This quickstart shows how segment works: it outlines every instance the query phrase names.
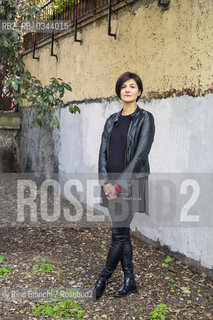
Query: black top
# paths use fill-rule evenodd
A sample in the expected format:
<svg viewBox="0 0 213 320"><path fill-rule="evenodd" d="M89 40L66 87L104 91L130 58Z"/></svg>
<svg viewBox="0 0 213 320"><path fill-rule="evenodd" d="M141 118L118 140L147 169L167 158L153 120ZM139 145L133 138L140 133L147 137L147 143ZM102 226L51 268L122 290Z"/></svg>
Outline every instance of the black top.
<svg viewBox="0 0 213 320"><path fill-rule="evenodd" d="M120 115L118 120L118 124L114 127L111 133L109 145L109 155L108 168L108 172L118 173L123 171L124 166L124 158L126 149L127 141L127 134L131 119L131 115L125 115L127 116Z"/></svg>

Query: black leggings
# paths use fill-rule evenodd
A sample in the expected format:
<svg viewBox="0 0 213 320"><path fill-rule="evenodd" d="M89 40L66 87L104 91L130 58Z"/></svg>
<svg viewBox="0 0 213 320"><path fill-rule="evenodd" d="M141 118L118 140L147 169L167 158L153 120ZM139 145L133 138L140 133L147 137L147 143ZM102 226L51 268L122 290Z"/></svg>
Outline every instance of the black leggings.
<svg viewBox="0 0 213 320"><path fill-rule="evenodd" d="M120 202L119 203L117 199L113 200L109 200L109 203L108 207L110 218L111 218L113 227L128 228L130 228L129 227L134 216L134 214L132 210L131 205L127 202L122 201Z"/></svg>
<svg viewBox="0 0 213 320"><path fill-rule="evenodd" d="M134 277L133 271L132 254L132 245L130 235L130 224L133 218L134 214L130 213L126 214L126 219L121 221L114 221L115 214L113 209L113 211L109 211L112 221L113 226L112 227L112 236L110 248L109 248L105 266L101 272L101 276L106 280L110 278L113 272L116 268L119 262L121 262L122 269L125 277L127 276Z"/></svg>

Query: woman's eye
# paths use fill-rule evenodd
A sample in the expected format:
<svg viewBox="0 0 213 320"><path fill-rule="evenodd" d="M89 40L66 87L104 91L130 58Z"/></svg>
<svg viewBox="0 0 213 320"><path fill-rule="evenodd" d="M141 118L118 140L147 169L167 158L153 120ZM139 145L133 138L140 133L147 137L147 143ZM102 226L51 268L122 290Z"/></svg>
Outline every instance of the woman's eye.
<svg viewBox="0 0 213 320"><path fill-rule="evenodd" d="M136 87L134 86L129 87L133 89ZM125 87L126 86L122 86L121 89L124 89Z"/></svg>

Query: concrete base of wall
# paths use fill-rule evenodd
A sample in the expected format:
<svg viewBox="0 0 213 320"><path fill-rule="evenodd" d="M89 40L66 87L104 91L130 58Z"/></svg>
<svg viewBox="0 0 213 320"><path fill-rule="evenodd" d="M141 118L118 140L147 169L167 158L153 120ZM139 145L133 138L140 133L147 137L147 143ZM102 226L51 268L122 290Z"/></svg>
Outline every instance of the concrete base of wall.
<svg viewBox="0 0 213 320"><path fill-rule="evenodd" d="M159 241L155 241L149 238L144 235L136 228L134 232L132 233L134 237L135 237L141 241L150 244L155 247L164 252L170 256L175 258L183 262L183 264L187 265L196 270L195 271L195 272L199 271L211 279L213 279L213 270L211 270L207 268L202 266L201 263L178 252L175 252L169 249L169 247L165 245L160 245L160 243Z"/></svg>

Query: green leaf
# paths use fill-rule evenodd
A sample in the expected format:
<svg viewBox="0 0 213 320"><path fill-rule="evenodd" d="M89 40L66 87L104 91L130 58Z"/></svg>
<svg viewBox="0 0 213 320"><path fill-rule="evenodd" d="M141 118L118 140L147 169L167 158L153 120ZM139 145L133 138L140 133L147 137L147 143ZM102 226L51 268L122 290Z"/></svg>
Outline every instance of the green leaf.
<svg viewBox="0 0 213 320"><path fill-rule="evenodd" d="M9 45L8 41L5 39L3 41L3 45L6 47L10 46Z"/></svg>
<svg viewBox="0 0 213 320"><path fill-rule="evenodd" d="M73 307L78 308L79 308L79 306L76 302L72 301L72 303Z"/></svg>
<svg viewBox="0 0 213 320"><path fill-rule="evenodd" d="M69 111L70 113L74 113L74 108L71 106L69 106Z"/></svg>
<svg viewBox="0 0 213 320"><path fill-rule="evenodd" d="M172 261L174 259L169 256L167 256L167 258L165 260L166 263L168 263Z"/></svg>
<svg viewBox="0 0 213 320"><path fill-rule="evenodd" d="M72 89L70 85L66 83L65 82L64 86L67 90L72 91Z"/></svg>
<svg viewBox="0 0 213 320"><path fill-rule="evenodd" d="M42 126L42 122L40 118L37 119L37 124L41 127Z"/></svg>
<svg viewBox="0 0 213 320"><path fill-rule="evenodd" d="M32 11L32 13L34 16L37 12L37 8L35 7L33 7L31 13Z"/></svg>
<svg viewBox="0 0 213 320"><path fill-rule="evenodd" d="M54 101L54 97L51 95L49 95L49 100L52 104Z"/></svg>
<svg viewBox="0 0 213 320"><path fill-rule="evenodd" d="M8 18L10 21L13 17L13 14L11 13L8 14Z"/></svg>
<svg viewBox="0 0 213 320"><path fill-rule="evenodd" d="M75 105L74 107L75 111L75 114L77 111L80 115L80 108L79 107Z"/></svg>
<svg viewBox="0 0 213 320"><path fill-rule="evenodd" d="M13 39L15 42L19 40L19 34L16 32L12 32L12 35Z"/></svg>
<svg viewBox="0 0 213 320"><path fill-rule="evenodd" d="M64 89L63 85L59 85L58 87L58 91L61 92L65 91L64 90Z"/></svg>
<svg viewBox="0 0 213 320"><path fill-rule="evenodd" d="M18 86L17 82L13 81L12 80L11 84L14 90L18 90Z"/></svg>
<svg viewBox="0 0 213 320"><path fill-rule="evenodd" d="M59 130L60 124L58 118L56 116L52 116L52 118L50 122L50 125L51 127L56 126Z"/></svg>
<svg viewBox="0 0 213 320"><path fill-rule="evenodd" d="M70 105L72 106L69 106L69 112L72 112L70 113L75 114L76 112L80 113L80 108L77 106L76 105L74 106Z"/></svg>
<svg viewBox="0 0 213 320"><path fill-rule="evenodd" d="M32 79L31 73L28 71L27 72L26 70L25 75L28 80Z"/></svg>

